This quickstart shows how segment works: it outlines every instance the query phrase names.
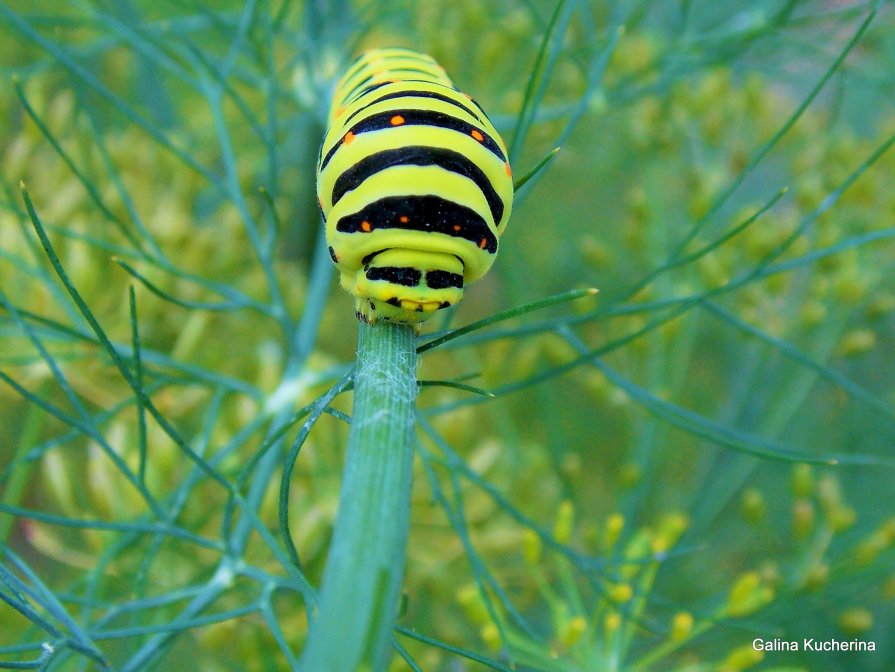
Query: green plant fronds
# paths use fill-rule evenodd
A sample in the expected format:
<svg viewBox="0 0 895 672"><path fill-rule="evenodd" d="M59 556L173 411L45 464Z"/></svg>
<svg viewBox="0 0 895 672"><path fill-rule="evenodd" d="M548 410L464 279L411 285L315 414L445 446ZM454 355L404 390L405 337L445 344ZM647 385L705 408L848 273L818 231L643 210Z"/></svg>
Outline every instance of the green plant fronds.
<svg viewBox="0 0 895 672"><path fill-rule="evenodd" d="M895 514L890 502L895 434L894 151L892 3L715 2L336 2L110 3L1 1L0 170L0 669L285 671L345 653L364 670L687 671L888 669L893 649ZM399 381L412 451L388 451L389 441L352 434L386 409L384 394L362 400L352 304L337 291L312 184L329 96L342 69L362 47L404 46L430 53L477 99L510 143L516 182L515 208L493 272L403 348ZM752 642L807 638L875 643L876 651L827 652L759 650ZM341 578L331 581L326 559L342 554ZM369 638L337 628L355 615ZM365 440L364 469L345 455ZM317 628L325 642L323 659L309 644Z"/></svg>

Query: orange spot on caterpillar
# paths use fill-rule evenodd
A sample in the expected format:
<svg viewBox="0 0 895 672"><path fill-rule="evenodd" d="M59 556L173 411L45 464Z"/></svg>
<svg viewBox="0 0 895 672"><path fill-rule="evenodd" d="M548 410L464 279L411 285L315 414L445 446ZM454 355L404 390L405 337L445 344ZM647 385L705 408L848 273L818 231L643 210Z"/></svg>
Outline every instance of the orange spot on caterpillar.
<svg viewBox="0 0 895 672"><path fill-rule="evenodd" d="M399 115L394 115L390 121L391 125L395 126L399 126L405 124L405 120L403 116Z"/></svg>
<svg viewBox="0 0 895 672"><path fill-rule="evenodd" d="M487 245L487 239L483 237L480 242L479 245L480 249L485 249Z"/></svg>
<svg viewBox="0 0 895 672"><path fill-rule="evenodd" d="M370 222L366 220L363 220L360 226L361 230L365 232L369 232L372 230L372 226Z"/></svg>
<svg viewBox="0 0 895 672"><path fill-rule="evenodd" d="M510 166L508 162L506 162L505 165L505 171L507 175L507 176L512 177L512 171Z"/></svg>
<svg viewBox="0 0 895 672"><path fill-rule="evenodd" d="M457 224L455 224L454 226L453 224L453 229L455 232L459 232L461 229L461 225Z"/></svg>
<svg viewBox="0 0 895 672"><path fill-rule="evenodd" d="M476 129L473 129L471 132L472 137L476 139L476 140L480 142L484 142L484 137L482 133Z"/></svg>
<svg viewBox="0 0 895 672"><path fill-rule="evenodd" d="M354 133L350 131L343 137L343 144L347 145L354 141L355 137L356 137Z"/></svg>
<svg viewBox="0 0 895 672"><path fill-rule="evenodd" d="M400 224L401 223L408 223L409 219L407 216L403 216L403 215L399 217Z"/></svg>

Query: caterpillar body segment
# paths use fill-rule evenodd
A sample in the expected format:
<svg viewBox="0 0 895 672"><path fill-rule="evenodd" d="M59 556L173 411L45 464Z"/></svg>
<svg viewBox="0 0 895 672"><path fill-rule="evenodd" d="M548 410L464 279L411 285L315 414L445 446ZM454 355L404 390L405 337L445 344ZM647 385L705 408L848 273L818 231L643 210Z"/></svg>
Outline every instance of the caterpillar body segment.
<svg viewBox="0 0 895 672"><path fill-rule="evenodd" d="M404 49L381 49L364 52L346 71L337 86L330 112L329 127L320 150L317 171L317 190L331 256L340 271L342 287L356 297L357 316L372 323L379 319L416 324L462 299L464 286L484 276L496 258L499 237L504 231L512 209L513 187L506 146L480 106L471 97L459 92L440 66L429 56Z"/></svg>

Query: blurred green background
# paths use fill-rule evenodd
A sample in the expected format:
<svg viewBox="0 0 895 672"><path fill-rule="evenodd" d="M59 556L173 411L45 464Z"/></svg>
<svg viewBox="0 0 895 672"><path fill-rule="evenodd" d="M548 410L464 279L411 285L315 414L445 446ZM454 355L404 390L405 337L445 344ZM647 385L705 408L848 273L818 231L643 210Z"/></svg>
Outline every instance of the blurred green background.
<svg viewBox="0 0 895 672"><path fill-rule="evenodd" d="M635 2L508 0L489 2L98 2L0 2L0 379L0 667L56 670L116 669L281 670L296 665L336 511L351 395L325 394L352 365L356 332L352 302L336 285L322 241L314 193L314 165L334 79L362 47L405 46L429 53L484 106L508 143L517 180L536 171L520 190L496 266L451 314L427 322L421 342L484 317L576 288L597 287L601 293L477 330L420 355L420 380L461 382L494 393L494 399L438 384L422 387L411 532L393 670L889 670L895 667L895 359L895 189L894 13L889 3L809 0ZM874 641L874 652L756 652L755 639ZM306 421L314 421L288 486L288 521L283 512L282 462Z"/></svg>

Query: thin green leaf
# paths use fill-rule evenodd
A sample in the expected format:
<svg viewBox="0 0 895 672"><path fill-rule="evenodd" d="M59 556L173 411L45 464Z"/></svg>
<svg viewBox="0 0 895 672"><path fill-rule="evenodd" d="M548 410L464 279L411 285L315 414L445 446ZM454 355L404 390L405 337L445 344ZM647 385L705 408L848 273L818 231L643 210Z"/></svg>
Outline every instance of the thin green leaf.
<svg viewBox="0 0 895 672"><path fill-rule="evenodd" d="M138 249L140 249L140 241L121 219L109 210L98 192L94 182L88 179L76 165L73 160L61 146L53 134L34 110L25 95L18 78L13 79L14 88L19 100L26 112L56 152L86 190L90 198L120 233Z"/></svg>
<svg viewBox="0 0 895 672"><path fill-rule="evenodd" d="M480 388L453 381L439 380L420 380L417 384L421 387L442 387L460 390L488 398L494 398L496 395Z"/></svg>
<svg viewBox="0 0 895 672"><path fill-rule="evenodd" d="M89 519L78 519L66 516L56 515L16 506L0 504L0 511L20 518L73 529L126 532L146 534L161 534L193 543L201 547L221 552L225 550L221 543L192 533L173 524L165 523L146 523L134 521L126 522L113 522Z"/></svg>
<svg viewBox="0 0 895 672"><path fill-rule="evenodd" d="M562 39L571 16L571 10L567 8L566 0L559 0L555 8L544 34L534 63L528 79L522 105L518 117L509 151L509 161L511 165L515 163L536 113L543 99L554 66L562 47Z"/></svg>
<svg viewBox="0 0 895 672"><path fill-rule="evenodd" d="M0 547L0 551L9 559L28 582L27 585L23 582L0 566L0 570L4 570L5 580L11 580L16 584L18 589L26 593L30 599L38 604L72 634L69 640L72 647L96 662L103 669L110 669L108 662L88 634L67 611L53 591L48 588L25 562L8 547Z"/></svg>
<svg viewBox="0 0 895 672"><path fill-rule="evenodd" d="M854 465L877 466L895 468L895 460L882 456L859 454L838 454L818 456L795 450L788 446L735 428L719 424L695 412L666 401L639 386L609 367L599 357L591 357L590 363L604 374L609 380L652 414L691 434L708 440L716 444L759 457L786 462L814 464L827 466ZM587 354L587 347L566 327L559 332L580 353Z"/></svg>
<svg viewBox="0 0 895 672"><path fill-rule="evenodd" d="M523 186L544 170L560 151L561 147L557 146L546 154L542 159L538 161L528 173L514 183L514 192L516 192L515 199L517 200L521 197L520 192Z"/></svg>
<svg viewBox="0 0 895 672"><path fill-rule="evenodd" d="M832 368L817 361L795 346L756 327L741 319L715 302L705 301L702 306L710 313L739 330L752 336L771 346L793 360L813 371L821 377L830 381L837 385L854 398L863 402L889 421L895 426L895 413L893 413L892 406L846 376Z"/></svg>
<svg viewBox="0 0 895 672"><path fill-rule="evenodd" d="M113 258L115 262L151 292L164 300L184 308L198 310L206 310L216 312L224 312L247 308L252 308L266 314L270 314L270 309L265 305L251 301L245 303L227 302L210 302L192 301L180 299L162 290L129 264L121 259Z"/></svg>
<svg viewBox="0 0 895 672"><path fill-rule="evenodd" d="M594 288L572 290L501 312L458 329L420 345L417 349L417 353L420 354L466 334L500 322L532 312L556 305L595 295L599 291Z"/></svg>
<svg viewBox="0 0 895 672"><path fill-rule="evenodd" d="M138 452L139 458L138 475L140 482L145 484L147 445L147 434L145 410L141 399L146 395L144 382L139 329L138 324L136 298L132 284L129 288L129 308L132 338L132 345L135 383L140 392L135 396L138 430Z"/></svg>
<svg viewBox="0 0 895 672"><path fill-rule="evenodd" d="M496 661L464 648L449 644L418 632L410 628L398 625L395 629L400 634L420 642L433 646L449 653L452 653L482 665L498 672L514 672L514 668L508 667Z"/></svg>
<svg viewBox="0 0 895 672"><path fill-rule="evenodd" d="M165 135L137 112L120 97L113 92L86 68L78 63L66 50L42 36L23 19L4 4L0 4L0 11L15 28L32 42L46 51L77 78L104 98L133 123L143 129L155 140L188 166L200 174L217 187L223 189L220 178L194 160L189 153L173 144Z"/></svg>
<svg viewBox="0 0 895 672"><path fill-rule="evenodd" d="M299 556L291 536L289 524L289 505L291 486L291 476L300 451L311 430L326 408L348 385L353 379L354 371L348 373L324 395L317 400L311 408L308 419L304 422L301 429L295 439L283 466L283 471L280 484L279 505L279 522L280 534L291 562L298 568L302 568ZM273 441L268 441L266 445L272 445Z"/></svg>

